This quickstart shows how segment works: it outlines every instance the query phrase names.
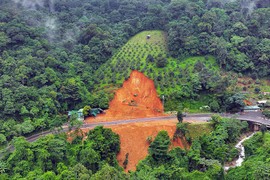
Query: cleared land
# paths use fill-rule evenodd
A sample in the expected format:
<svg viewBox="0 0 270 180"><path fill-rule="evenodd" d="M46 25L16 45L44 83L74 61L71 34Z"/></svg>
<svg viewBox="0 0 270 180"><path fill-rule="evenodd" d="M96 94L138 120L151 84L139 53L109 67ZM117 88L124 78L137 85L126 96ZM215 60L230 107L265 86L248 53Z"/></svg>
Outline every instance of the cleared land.
<svg viewBox="0 0 270 180"><path fill-rule="evenodd" d="M86 123L117 120L132 119L145 117L149 117L166 116L163 112L163 107L162 103L157 94L153 81L146 77L144 74L137 71L132 71L129 79L124 82L123 86L115 92L114 99L110 102L109 107L105 114L100 114L96 117L90 117L85 120Z"/></svg>

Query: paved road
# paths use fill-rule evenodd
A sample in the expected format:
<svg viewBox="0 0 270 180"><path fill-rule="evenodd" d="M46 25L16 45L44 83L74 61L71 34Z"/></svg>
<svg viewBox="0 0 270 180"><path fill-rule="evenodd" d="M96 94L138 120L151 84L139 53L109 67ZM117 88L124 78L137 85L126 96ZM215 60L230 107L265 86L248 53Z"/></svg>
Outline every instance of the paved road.
<svg viewBox="0 0 270 180"><path fill-rule="evenodd" d="M147 122L158 121L176 119L176 115L173 115L169 116L156 117L146 118L130 119L107 122L92 123L84 124L80 127L83 129L87 129L102 125L104 126L119 125L132 123ZM261 124L270 125L270 120L264 119L261 113L262 112L248 112L250 113L240 114L219 114L223 117L233 117L240 120L244 120L249 121L256 122ZM214 114L191 114L184 117L184 120L209 121L211 117ZM49 134L55 133L57 132L48 131L44 131L44 132L33 135L27 138L28 141L31 142L35 141L37 139L41 136L43 136ZM64 132L68 131L68 127L66 124L64 127L63 125L61 132Z"/></svg>
<svg viewBox="0 0 270 180"><path fill-rule="evenodd" d="M81 128L84 129L94 128L94 127L102 125L104 126L119 125L132 123L145 122L159 121L166 120L176 119L176 115L172 115L170 116L156 117L146 118L130 119L122 120L107 122L91 123L87 124L83 124ZM261 124L266 124L264 125L270 126L270 120L268 119L263 118L261 112L248 112L250 113L240 114L223 114L225 113L219 114L223 117L233 117L240 120L244 120L254 122ZM191 114L184 117L184 120L209 121L211 117L214 114ZM26 137L27 141L32 142L36 141L36 140L42 136L48 135L49 134L58 133L59 131L43 131L45 132L38 133L28 137ZM60 132L67 132L68 130L68 126L64 125L60 131ZM11 146L10 146L6 149L12 151L13 151L15 147ZM1 153L0 156L1 158Z"/></svg>
<svg viewBox="0 0 270 180"><path fill-rule="evenodd" d="M102 125L104 126L119 125L132 123L145 122L159 121L166 120L176 119L176 115L172 115L170 116L154 117L148 118L128 119L108 122L104 122L94 123L83 124L81 128L84 129L94 128L94 127ZM250 113L240 114L219 114L223 117L233 117L240 120L244 120L249 121L256 122L261 124L270 125L270 120L264 119L261 113L262 112L248 112ZM184 120L209 121L211 117L214 114L190 114L185 117L184 116ZM28 142L33 142L41 136L54 133L51 131L44 131L44 132L33 135L29 137L27 137ZM68 131L68 126L66 125L64 126L63 126L61 131L64 132Z"/></svg>
<svg viewBox="0 0 270 180"><path fill-rule="evenodd" d="M265 125L270 126L270 119L265 118L262 114L261 112L247 112L243 114L235 114L231 115L225 114L221 114L221 116L226 117L233 117L237 119L242 120L253 122L260 124L264 124Z"/></svg>

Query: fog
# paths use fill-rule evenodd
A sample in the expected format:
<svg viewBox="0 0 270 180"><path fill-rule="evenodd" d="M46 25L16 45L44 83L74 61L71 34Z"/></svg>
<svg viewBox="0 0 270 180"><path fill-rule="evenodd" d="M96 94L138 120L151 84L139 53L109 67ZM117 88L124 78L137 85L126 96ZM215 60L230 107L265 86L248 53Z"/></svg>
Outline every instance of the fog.
<svg viewBox="0 0 270 180"><path fill-rule="evenodd" d="M16 5L21 6L22 6L27 9L37 10L41 8L46 8L47 6L50 12L54 12L54 8L55 0L12 0Z"/></svg>
<svg viewBox="0 0 270 180"><path fill-rule="evenodd" d="M219 4L225 5L227 3L235 2L239 2L241 7L241 11L247 11L248 14L251 14L254 10L256 8L256 4L260 1L258 0L208 0L207 3L209 5L218 3Z"/></svg>
<svg viewBox="0 0 270 180"><path fill-rule="evenodd" d="M50 43L51 42L55 42L55 39L59 41L59 37L62 37L61 41L74 41L76 36L73 29L69 29L64 32L61 34L59 33L61 26L61 25L58 21L56 12L55 11L55 0L12 0L14 8L14 9L21 10L23 14L27 17L23 19L29 24L38 27L44 28L45 30L46 35ZM32 15L30 18L27 14L29 14L28 13ZM33 13L34 10L37 13Z"/></svg>

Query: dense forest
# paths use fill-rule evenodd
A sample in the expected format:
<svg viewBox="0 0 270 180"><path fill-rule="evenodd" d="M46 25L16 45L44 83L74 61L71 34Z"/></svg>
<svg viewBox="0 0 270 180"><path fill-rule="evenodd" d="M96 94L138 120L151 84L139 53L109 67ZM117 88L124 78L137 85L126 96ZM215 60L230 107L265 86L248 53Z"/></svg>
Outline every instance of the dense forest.
<svg viewBox="0 0 270 180"><path fill-rule="evenodd" d="M41 138L33 143L27 142L24 138L20 137L14 139L14 143L15 151L5 156L5 159L0 162L0 178L4 180L7 179L39 179L43 180L52 179L153 179L256 179L267 179L270 177L269 170L269 156L268 146L270 134L264 131L258 133L253 137L245 142L244 146L246 147L247 159L241 167L233 168L226 174L224 174L223 166L224 162L232 160L239 153L233 146L240 134L247 131L248 127L246 122L241 122L234 119L223 119L218 116L213 116L211 122L214 130L210 134L194 139L192 145L189 150L185 150L178 148L170 149L170 139L166 131L160 131L156 137L151 143L148 150L149 154L145 159L138 164L136 171L125 173L116 160L116 155L120 149L120 144L119 135L113 133L111 129L106 129L101 126L89 131L86 139L82 141L83 137L83 133L78 129L70 135L67 142L67 134L51 135ZM174 137L179 138L188 134L188 130L185 123L178 123ZM124 163L128 165L128 155Z"/></svg>
<svg viewBox="0 0 270 180"><path fill-rule="evenodd" d="M113 97L113 91L127 79L131 70L138 70L143 72L154 81L159 94L166 97L165 110L175 110L188 107L191 111L208 104L210 112L238 111L244 104L245 96L241 93L245 89L237 88L237 78L249 77L258 85L251 90L259 93L260 80L270 78L270 2L265 0L112 0L0 0L0 148L12 141L15 151L4 155L0 163L0 179L152 179L243 179L269 178L269 133L259 133L245 143L248 156L242 166L231 170L225 175L222 167L224 162L233 160L238 152L233 146L240 134L247 130L247 124L234 120L212 117L213 133L193 140L190 150L170 149L170 140L166 131L161 131L149 147L149 156L139 163L135 172L125 173L115 159L120 147L119 136L108 129L98 127L88 133L85 141L79 132L68 142L66 134L52 135L41 138L33 143L29 143L22 137L37 132L58 127L67 121L67 111L82 108L86 106L108 108L108 103ZM135 39L141 35L146 38L147 33L152 33L152 38L161 38L151 45L139 44ZM185 124L177 124L176 138L185 136L187 132Z"/></svg>
<svg viewBox="0 0 270 180"><path fill-rule="evenodd" d="M20 137L14 139L14 145L15 149L12 153L5 156L5 161L1 161L0 166L1 173L0 179L67 179L199 179L225 179L223 167L224 162L232 160L239 153L233 146L240 134L248 130L248 126L246 122L241 122L234 119L223 119L218 116L213 116L211 122L214 130L210 134L194 139L189 151L178 148L170 149L171 141L166 131L160 131L156 137L151 143L148 150L149 154L145 159L138 164L136 171L126 174L116 161L116 155L120 149L120 142L119 135L113 133L111 129L106 129L101 126L89 131L86 139L82 141L83 137L83 133L79 130L74 131L67 140L67 134L51 135L43 137L32 143L27 142L24 138ZM252 142L259 144L266 142L269 134L265 132L263 136L259 133L246 144L249 156L251 159L253 154L264 152L264 154L259 154L258 164L266 162L264 158L269 156L269 152L263 150L267 146L258 146ZM183 123L178 123L174 138L180 138L188 134L187 124ZM252 169L250 180L258 172L264 167L259 166ZM229 178L238 177L235 173L236 168L229 172ZM128 164L128 155L123 163ZM269 177L269 174L262 175L264 177ZM245 166L240 168L247 168Z"/></svg>
<svg viewBox="0 0 270 180"><path fill-rule="evenodd" d="M153 72L150 77L155 80L156 85L159 89L159 93L168 96L172 100L166 101L165 109L173 110L179 106L179 99L184 102L188 99L199 101L211 100L211 110L215 112L229 110L242 106L241 101L244 97L235 90L227 87L234 85L236 76L248 75L254 79L269 77L269 52L270 48L269 23L270 16L269 1L263 0L253 1L249 0L229 1L210 0L206 1L200 0L152 0L148 1L112 0L99 1L95 0L56 0L33 1L4 0L0 1L0 81L1 91L0 102L1 134L3 141L19 135L27 134L45 127L50 128L58 126L66 120L66 111L81 108L87 105L94 107L108 108L108 102L112 99L113 94L100 86L100 81L104 79L104 75L100 71L105 72L107 77L113 77L119 69L101 65L109 61L132 36L144 30L163 30L166 34L168 52L165 53L166 58L158 55L153 57L149 56L145 66L154 61L161 72L171 58L175 58L177 63L181 63L185 57L198 56L202 58L214 57L215 67L219 72L209 69L205 61L199 62L194 65L195 69L190 72L177 66L179 74L164 71L162 75ZM185 85L179 80L171 84L166 83L168 78L181 78L193 83ZM106 82L109 86L115 86L113 78ZM123 77L118 77L123 81L129 74L125 72ZM129 69L145 70L139 65L139 69L134 66ZM171 92L170 89L179 88L179 90ZM202 100L204 94L211 94ZM192 74L186 78L183 74ZM151 72L150 68L146 72Z"/></svg>

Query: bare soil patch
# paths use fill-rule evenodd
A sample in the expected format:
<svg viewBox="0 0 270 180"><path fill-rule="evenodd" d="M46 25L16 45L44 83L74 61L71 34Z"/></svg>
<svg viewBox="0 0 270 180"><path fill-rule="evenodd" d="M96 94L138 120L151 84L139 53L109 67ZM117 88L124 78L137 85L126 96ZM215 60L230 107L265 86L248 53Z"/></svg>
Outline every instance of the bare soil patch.
<svg viewBox="0 0 270 180"><path fill-rule="evenodd" d="M144 74L138 71L134 70L131 74L129 79L123 83L123 87L117 90L115 93L114 99L110 102L109 107L105 114L99 114L96 118L90 117L85 120L86 123L108 121L120 120L127 119L132 119L146 117L151 117L164 116L162 103L156 91L153 81L145 76Z"/></svg>

